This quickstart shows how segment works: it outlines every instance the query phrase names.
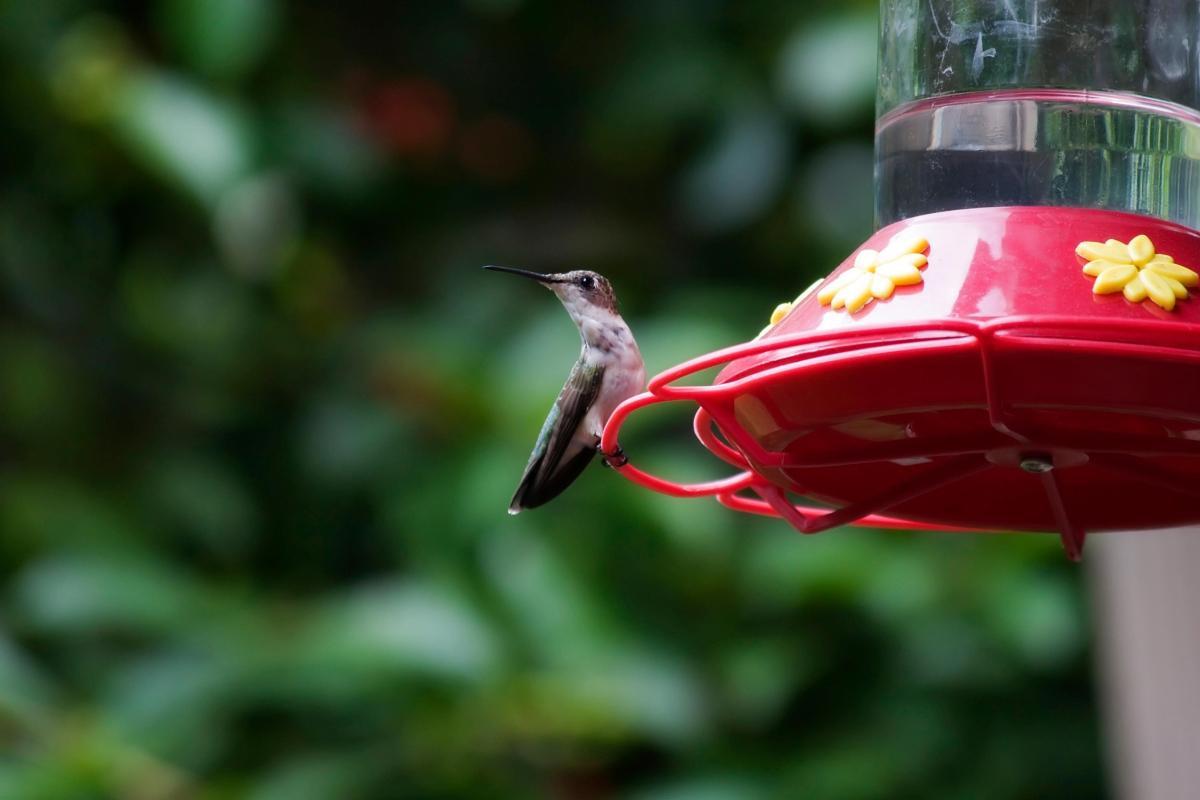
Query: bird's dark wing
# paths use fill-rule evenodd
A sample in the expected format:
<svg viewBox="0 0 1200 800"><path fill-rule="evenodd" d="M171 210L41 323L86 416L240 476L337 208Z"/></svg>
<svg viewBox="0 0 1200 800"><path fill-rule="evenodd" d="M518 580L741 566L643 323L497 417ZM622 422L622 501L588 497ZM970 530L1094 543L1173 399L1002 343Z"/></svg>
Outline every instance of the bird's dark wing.
<svg viewBox="0 0 1200 800"><path fill-rule="evenodd" d="M514 514L525 508L534 508L547 502L555 497L574 481L594 456L596 441L585 447L573 441L577 428L596 400L603 382L604 366L590 365L581 360L575 365L544 423L524 473L510 504L509 511Z"/></svg>

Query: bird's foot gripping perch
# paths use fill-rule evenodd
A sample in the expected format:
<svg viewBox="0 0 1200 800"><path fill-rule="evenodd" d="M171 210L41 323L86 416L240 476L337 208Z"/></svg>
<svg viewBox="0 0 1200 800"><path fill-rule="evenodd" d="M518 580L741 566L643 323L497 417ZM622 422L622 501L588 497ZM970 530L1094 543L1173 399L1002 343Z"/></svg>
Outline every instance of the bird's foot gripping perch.
<svg viewBox="0 0 1200 800"><path fill-rule="evenodd" d="M621 447L617 446L611 453L605 453L598 444L596 449L600 454L605 467L616 469L620 469L624 467L629 463L629 459Z"/></svg>

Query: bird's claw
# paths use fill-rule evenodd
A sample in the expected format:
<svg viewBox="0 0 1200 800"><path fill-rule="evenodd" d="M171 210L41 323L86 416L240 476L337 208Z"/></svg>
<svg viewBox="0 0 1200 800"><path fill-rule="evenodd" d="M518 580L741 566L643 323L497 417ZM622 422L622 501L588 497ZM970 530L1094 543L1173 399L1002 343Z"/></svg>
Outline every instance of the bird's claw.
<svg viewBox="0 0 1200 800"><path fill-rule="evenodd" d="M606 467L617 469L621 468L627 465L629 461L622 448L618 447L611 453L605 453L601 450L602 462Z"/></svg>

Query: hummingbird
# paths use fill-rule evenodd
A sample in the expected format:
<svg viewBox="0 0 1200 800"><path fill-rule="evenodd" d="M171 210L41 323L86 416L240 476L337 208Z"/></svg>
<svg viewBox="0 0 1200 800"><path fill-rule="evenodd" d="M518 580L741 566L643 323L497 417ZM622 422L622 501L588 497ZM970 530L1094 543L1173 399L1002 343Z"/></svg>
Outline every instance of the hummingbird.
<svg viewBox="0 0 1200 800"><path fill-rule="evenodd" d="M508 509L509 515L540 506L556 497L578 477L597 452L603 428L615 408L626 399L644 390L646 378L643 359L630 329L619 313L615 294L609 281L598 273L583 269L546 274L489 264L485 269L513 274L539 282L557 296L578 328L582 342L580 355L547 416ZM623 453L614 456L613 466L623 465Z"/></svg>

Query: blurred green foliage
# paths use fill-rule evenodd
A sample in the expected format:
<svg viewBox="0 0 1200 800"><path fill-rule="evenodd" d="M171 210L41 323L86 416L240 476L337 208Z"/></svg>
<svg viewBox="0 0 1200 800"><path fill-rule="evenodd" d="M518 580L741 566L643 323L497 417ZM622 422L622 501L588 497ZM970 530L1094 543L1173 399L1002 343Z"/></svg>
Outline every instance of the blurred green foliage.
<svg viewBox="0 0 1200 800"><path fill-rule="evenodd" d="M565 314L536 287L477 270L490 262L549 269L585 264L612 276L653 371L757 332L770 308L822 275L870 232L874 10L870 2L469 0L441 3L284 3L279 0L163 0L145 3L45 0L0 4L0 304L0 798L632 798L639 800L1096 797L1103 793L1081 579L1050 537L978 537L842 531L801 539L779 522L737 516L710 503L653 497L597 467L555 505L511 519L503 512L540 422L579 346ZM630 430L630 445L651 467L687 478L721 473L693 442L682 408Z"/></svg>

